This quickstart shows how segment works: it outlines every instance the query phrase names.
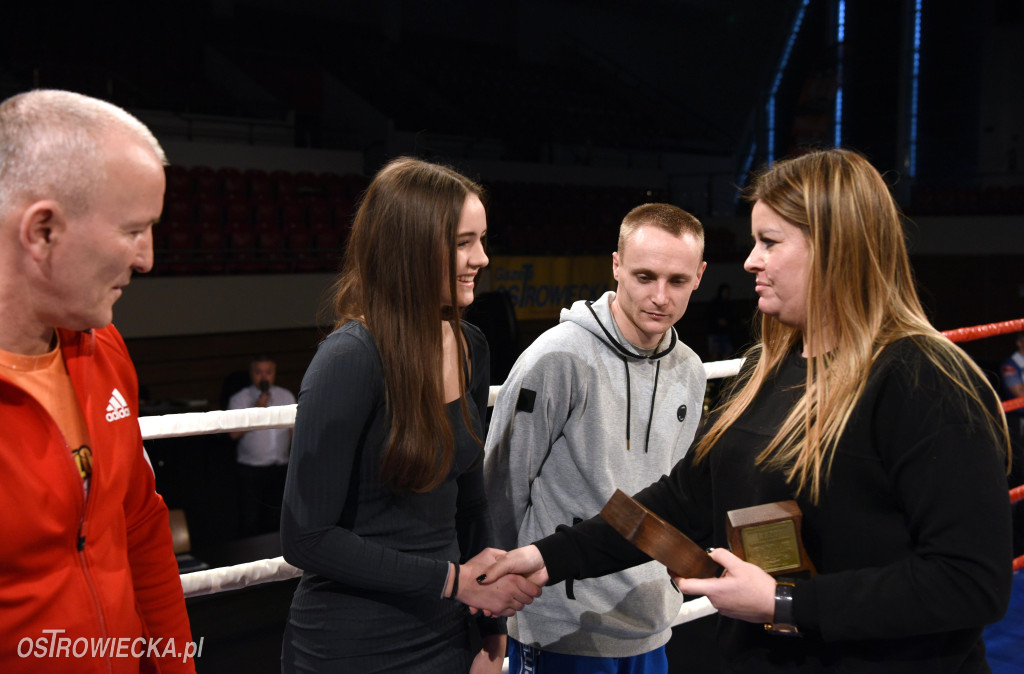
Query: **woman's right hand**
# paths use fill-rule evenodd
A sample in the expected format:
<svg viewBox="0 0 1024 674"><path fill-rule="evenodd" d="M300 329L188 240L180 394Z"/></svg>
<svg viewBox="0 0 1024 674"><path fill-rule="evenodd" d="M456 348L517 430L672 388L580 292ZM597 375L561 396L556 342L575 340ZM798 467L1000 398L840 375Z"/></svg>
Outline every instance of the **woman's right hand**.
<svg viewBox="0 0 1024 674"><path fill-rule="evenodd" d="M455 599L474 609L484 611L485 615L509 617L541 595L542 589L538 584L519 575L506 575L493 582L481 583L476 580L506 554L502 550L487 548L461 566L459 587Z"/></svg>

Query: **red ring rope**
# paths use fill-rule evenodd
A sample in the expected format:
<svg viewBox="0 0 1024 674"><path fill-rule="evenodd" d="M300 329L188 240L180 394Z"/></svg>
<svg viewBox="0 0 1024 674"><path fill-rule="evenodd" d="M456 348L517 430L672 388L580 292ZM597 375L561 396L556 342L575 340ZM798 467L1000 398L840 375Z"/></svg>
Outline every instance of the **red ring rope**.
<svg viewBox="0 0 1024 674"><path fill-rule="evenodd" d="M943 331L942 334L954 342L965 342L1015 332L1024 331L1024 318L1002 322Z"/></svg>
<svg viewBox="0 0 1024 674"><path fill-rule="evenodd" d="M983 325L962 328L945 331L941 333L953 342L965 342L1015 332L1024 331L1024 318ZM1004 412L1010 412L1024 408L1024 396L1002 402Z"/></svg>
<svg viewBox="0 0 1024 674"><path fill-rule="evenodd" d="M944 331L941 333L955 343L971 341L1014 332L1024 331L1024 319L1017 319L1008 321ZM1009 412L1024 408L1024 396L1002 402L1003 412ZM1010 502L1014 503L1024 500L1024 484L1009 491ZM1024 556L1013 559L1013 571L1017 572L1024 568Z"/></svg>

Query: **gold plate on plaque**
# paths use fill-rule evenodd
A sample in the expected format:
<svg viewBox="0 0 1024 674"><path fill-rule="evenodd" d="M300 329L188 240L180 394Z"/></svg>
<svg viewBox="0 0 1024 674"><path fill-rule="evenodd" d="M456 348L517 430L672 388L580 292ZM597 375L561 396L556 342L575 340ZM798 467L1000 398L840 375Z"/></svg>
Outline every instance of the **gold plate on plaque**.
<svg viewBox="0 0 1024 674"><path fill-rule="evenodd" d="M802 519L802 513L795 501L784 501L729 511L727 515L727 536L732 552L741 558L760 567L768 573L774 575L796 575L806 573L813 576L816 571L802 544L800 523Z"/></svg>

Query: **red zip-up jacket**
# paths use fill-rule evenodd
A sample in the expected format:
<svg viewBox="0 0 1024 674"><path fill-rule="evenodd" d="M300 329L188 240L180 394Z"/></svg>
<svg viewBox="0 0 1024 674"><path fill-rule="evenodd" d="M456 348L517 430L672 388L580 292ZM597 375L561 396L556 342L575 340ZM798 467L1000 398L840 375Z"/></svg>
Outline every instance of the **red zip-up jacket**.
<svg viewBox="0 0 1024 674"><path fill-rule="evenodd" d="M88 499L70 450L55 421L35 399L0 373L0 672L194 672L194 661L184 655L191 633L173 549L166 505L156 492L153 472L144 455L137 416L138 380L122 338L113 326L87 332L59 331L62 353L89 431L93 462ZM92 655L105 647L105 657Z"/></svg>

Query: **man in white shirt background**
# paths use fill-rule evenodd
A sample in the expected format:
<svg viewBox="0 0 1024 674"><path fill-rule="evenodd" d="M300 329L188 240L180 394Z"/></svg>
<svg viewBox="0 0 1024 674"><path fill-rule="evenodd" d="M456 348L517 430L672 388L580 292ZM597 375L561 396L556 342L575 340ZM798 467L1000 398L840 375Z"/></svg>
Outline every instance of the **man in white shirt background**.
<svg viewBox="0 0 1024 674"><path fill-rule="evenodd" d="M278 530L281 505L291 439L291 429L265 429L231 433L231 438L237 440L238 483L240 518L239 523L241 536L251 536ZM228 409L238 409L296 404L296 397L287 389L274 385L277 365L269 356L259 355L250 362L251 384L230 397Z"/></svg>

